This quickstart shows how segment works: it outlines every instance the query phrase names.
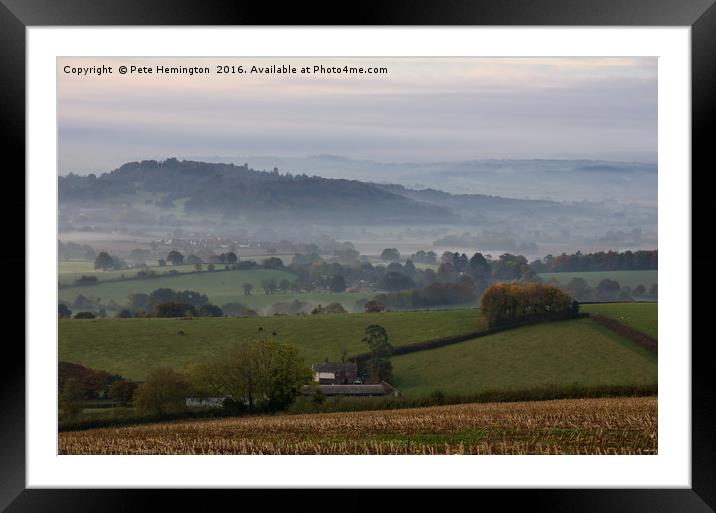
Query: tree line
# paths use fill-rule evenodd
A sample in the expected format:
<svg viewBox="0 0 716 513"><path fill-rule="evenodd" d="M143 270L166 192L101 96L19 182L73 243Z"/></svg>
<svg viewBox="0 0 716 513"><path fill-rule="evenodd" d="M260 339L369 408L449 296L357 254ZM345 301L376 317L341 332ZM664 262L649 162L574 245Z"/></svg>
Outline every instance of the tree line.
<svg viewBox="0 0 716 513"><path fill-rule="evenodd" d="M548 255L541 259L537 259L530 264L533 270L538 273L557 272L611 271L620 270L658 270L658 250L625 251L624 252L606 251L584 254L579 251L574 254L567 255L565 252L558 256Z"/></svg>

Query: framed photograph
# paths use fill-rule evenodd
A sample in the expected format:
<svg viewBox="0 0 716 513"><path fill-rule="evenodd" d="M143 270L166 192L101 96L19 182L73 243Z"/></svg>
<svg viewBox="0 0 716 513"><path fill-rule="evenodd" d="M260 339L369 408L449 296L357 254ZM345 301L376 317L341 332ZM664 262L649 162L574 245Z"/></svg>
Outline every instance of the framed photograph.
<svg viewBox="0 0 716 513"><path fill-rule="evenodd" d="M2 381L4 439L0 444L1 506L12 512L143 509L169 494L180 494L183 509L200 507L208 494L248 494L250 489L304 488L361 505L376 488L469 490L498 497L508 508L547 511L714 511L716 503L712 399L705 344L693 336L692 311L705 316L706 302L692 300L692 223L709 216L692 215L692 169L706 166L714 108L716 9L711 0L685 2L445 2L387 2L363 7L351 20L314 5L274 10L244 3L96 4L80 0L61 5L3 0L0 10L0 52L6 85L0 92L14 190L25 190L25 246L10 236L6 266L13 280L25 269L25 347L12 344ZM4 204L9 227L21 206L11 195Z"/></svg>

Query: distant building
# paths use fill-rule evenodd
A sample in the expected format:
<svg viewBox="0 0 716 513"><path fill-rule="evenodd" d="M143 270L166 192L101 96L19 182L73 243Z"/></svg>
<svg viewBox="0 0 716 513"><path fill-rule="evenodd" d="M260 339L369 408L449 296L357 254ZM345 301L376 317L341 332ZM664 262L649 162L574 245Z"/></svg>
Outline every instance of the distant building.
<svg viewBox="0 0 716 513"><path fill-rule="evenodd" d="M311 366L315 381L322 385L343 385L354 384L357 380L357 364L354 362L323 362L319 363L315 363Z"/></svg>
<svg viewBox="0 0 716 513"><path fill-rule="evenodd" d="M196 408L222 408L227 397L187 397L186 400L186 406Z"/></svg>

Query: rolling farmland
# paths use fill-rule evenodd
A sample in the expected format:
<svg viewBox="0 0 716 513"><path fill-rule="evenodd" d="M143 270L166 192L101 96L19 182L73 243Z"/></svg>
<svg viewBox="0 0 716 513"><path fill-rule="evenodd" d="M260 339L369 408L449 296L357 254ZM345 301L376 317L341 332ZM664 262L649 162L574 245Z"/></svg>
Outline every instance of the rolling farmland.
<svg viewBox="0 0 716 513"><path fill-rule="evenodd" d="M68 261L58 261L58 281L60 285L72 285L75 281L83 276L96 276L99 282L110 280L117 280L127 278L134 278L138 272L143 269L140 267L118 270L103 270L94 268L94 263L90 261L68 260ZM195 268L193 264L183 264L181 265L167 265L163 266L153 265L148 265L147 269L153 272L157 275L171 277L170 272L173 271L180 274L195 273ZM290 263L291 255L275 255L279 258L286 264ZM260 262L269 257L268 255L258 255L249 259ZM223 271L225 264L219 263L215 263L215 269ZM201 264L204 271L206 271L209 264L205 263Z"/></svg>
<svg viewBox="0 0 716 513"><path fill-rule="evenodd" d="M343 349L350 355L366 351L366 345L361 341L365 326L375 323L385 327L394 346L479 330L479 310L474 309L309 316L277 316L257 318L134 319L61 320L59 324L59 359L121 374L131 379L141 380L152 367L169 366L182 371L235 343L255 337L259 327L278 334L277 341L298 347L307 364L327 359L337 362ZM467 394L486 390L521 389L544 385L635 385L656 383L656 356L588 319L547 323L524 327L440 348L393 357L394 375L392 382L405 396L419 396L438 390L446 393ZM613 306L627 312L645 305L632 303ZM176 335L181 329L186 335Z"/></svg>
<svg viewBox="0 0 716 513"><path fill-rule="evenodd" d="M189 320L152 318L148 319L59 320L59 356L61 360L118 373L130 379L141 380L152 367L166 365L181 371L238 341L250 340L257 335L258 326L269 332L278 332L277 341L297 347L308 364L326 359L337 361L343 348L350 354L366 351L366 345L361 341L367 324L377 323L386 328L392 344L397 345L478 330L479 310L473 309L452 310L412 312L387 312L376 314L339 314L308 316L276 316L257 318L196 318ZM186 335L176 335L181 329Z"/></svg>
<svg viewBox="0 0 716 513"><path fill-rule="evenodd" d="M445 393L466 394L489 390L522 389L546 385L637 385L657 383L656 356L588 319L581 319L540 324L516 329L444 347L393 357L394 379L392 383L406 396L420 396L438 390Z"/></svg>
<svg viewBox="0 0 716 513"><path fill-rule="evenodd" d="M658 303L608 303L604 304L586 304L581 306L581 311L589 313L599 314L614 319L657 339L658 337Z"/></svg>
<svg viewBox="0 0 716 513"><path fill-rule="evenodd" d="M634 271L603 271L581 272L563 272L541 273L538 275L546 282L555 279L562 285L566 285L572 278L581 278L585 280L590 287L596 287L601 280L608 279L617 281L621 287L627 286L634 288L639 285L643 285L648 291L652 284L658 284L658 270L636 270Z"/></svg>
<svg viewBox="0 0 716 513"><path fill-rule="evenodd" d="M126 304L128 296L135 293L149 293L159 288L170 288L176 290L193 290L207 295L211 303L221 306L227 303L239 303L249 308L257 310L265 309L276 303L299 300L313 305L337 302L342 304L346 310L351 311L358 300L371 298L375 294L345 292L341 293L322 292L265 294L261 286L261 281L273 279L277 281L286 280L294 283L296 276L283 270L238 270L195 273L193 266L174 266L155 269L172 269L179 270L180 274L146 279L136 279L103 283L101 278L97 285L71 287L59 289L59 300L71 305L79 294L87 297L100 298L104 304L112 300L121 305ZM254 287L250 295L245 295L242 287L244 283L251 283ZM97 271L104 274L116 273L118 278L123 271ZM77 276L92 274L79 272Z"/></svg>
<svg viewBox="0 0 716 513"><path fill-rule="evenodd" d="M468 404L386 411L348 412L333 414L267 416L212 420L167 422L155 424L59 433L59 454L398 454L657 454L657 399L653 397L633 398L583 399L513 403Z"/></svg>

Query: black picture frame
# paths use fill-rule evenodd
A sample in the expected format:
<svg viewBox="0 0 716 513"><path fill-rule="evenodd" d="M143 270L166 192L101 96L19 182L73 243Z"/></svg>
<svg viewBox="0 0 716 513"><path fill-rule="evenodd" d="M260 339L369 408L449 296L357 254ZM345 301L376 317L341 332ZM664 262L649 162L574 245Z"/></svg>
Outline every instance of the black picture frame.
<svg viewBox="0 0 716 513"><path fill-rule="evenodd" d="M691 26L692 76L692 168L706 175L713 144L708 137L714 132L716 103L716 0L451 0L447 1L401 0L367 3L294 3L279 7L269 2L172 0L168 1L126 0L0 0L0 103L4 163L10 162L3 175L6 194L1 208L9 229L15 229L14 240L25 240L24 228L15 220L24 200L25 182L18 169L25 169L25 28L34 26L205 25L416 25L683 26ZM49 512L165 510L171 507L187 510L207 507L208 501L233 500L242 493L241 504L264 491L228 490L125 490L25 489L25 353L18 336L5 336L3 342L3 368L0 374L0 508L8 512ZM716 411L708 350L712 337L692 337L692 487L688 489L548 489L451 491L451 494L476 493L481 501L497 500L501 509L531 511L707 512L716 510ZM338 493L342 504L353 510L366 509L359 504L376 504L373 490L321 491L321 500L332 504ZM25 269L24 254L11 256L0 254L3 269ZM705 229L710 218L708 211L692 210L693 234ZM709 303L693 297L693 319L708 318ZM708 252L692 246L692 265L707 268ZM293 490L292 505L311 504L310 490ZM693 206L709 205L705 197L699 203L697 194L708 194L708 188L693 188L696 173L692 172ZM425 491L413 490L403 494L426 506ZM12 285L24 291L19 271L8 273ZM702 289L710 288L713 272L699 280ZM285 492L270 491L272 499L285 498ZM8 309L5 315L14 317L18 312Z"/></svg>

